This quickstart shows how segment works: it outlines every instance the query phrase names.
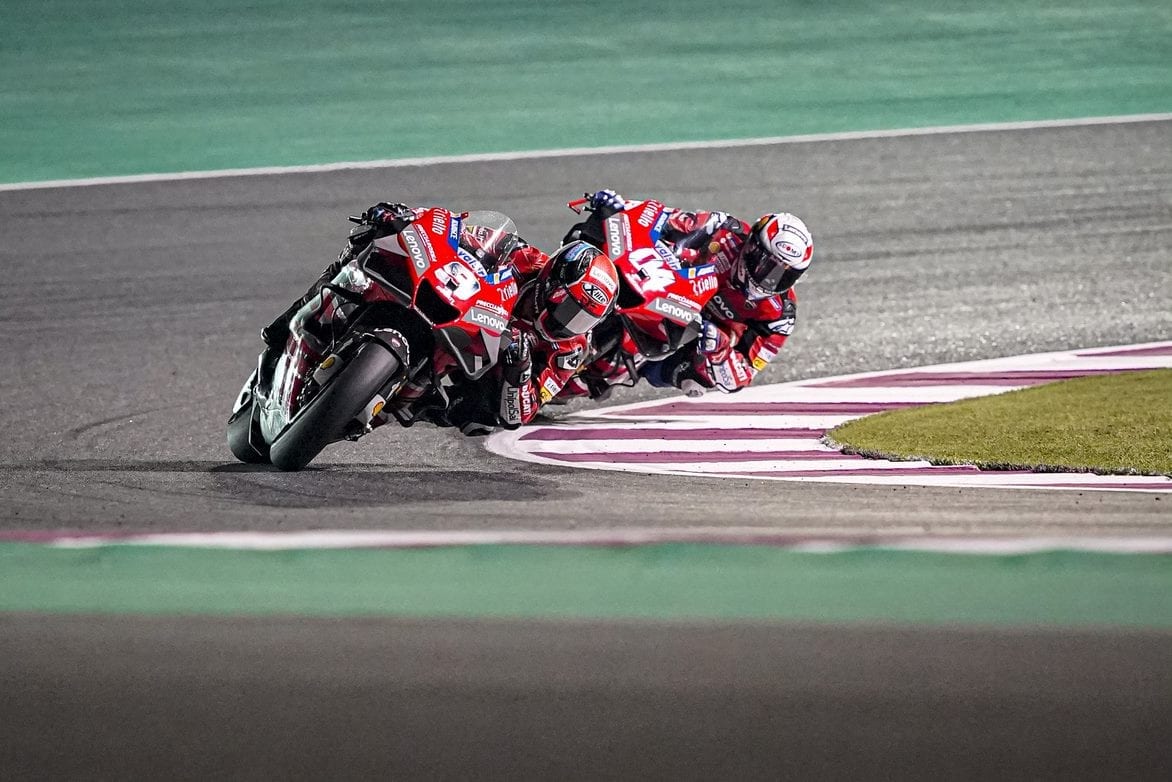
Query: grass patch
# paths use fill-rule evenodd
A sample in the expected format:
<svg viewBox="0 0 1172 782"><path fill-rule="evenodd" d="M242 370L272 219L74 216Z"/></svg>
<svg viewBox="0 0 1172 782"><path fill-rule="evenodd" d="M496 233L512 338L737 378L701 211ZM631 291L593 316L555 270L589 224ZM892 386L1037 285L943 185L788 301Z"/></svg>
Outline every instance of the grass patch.
<svg viewBox="0 0 1172 782"><path fill-rule="evenodd" d="M828 436L850 453L898 459L926 459L934 463L969 463L992 468L1025 467L1115 473L1172 475L1172 368L1074 379L991 396L888 412L852 421L831 431Z"/></svg>

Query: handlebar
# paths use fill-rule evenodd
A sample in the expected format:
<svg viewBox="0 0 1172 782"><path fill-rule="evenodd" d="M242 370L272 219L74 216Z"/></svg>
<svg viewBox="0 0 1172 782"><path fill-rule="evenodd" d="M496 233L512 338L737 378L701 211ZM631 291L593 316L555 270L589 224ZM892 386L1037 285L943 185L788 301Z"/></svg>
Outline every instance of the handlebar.
<svg viewBox="0 0 1172 782"><path fill-rule="evenodd" d="M584 198L573 200L567 203L567 207L577 214L581 214L584 207L590 212L588 205L592 194L584 193Z"/></svg>

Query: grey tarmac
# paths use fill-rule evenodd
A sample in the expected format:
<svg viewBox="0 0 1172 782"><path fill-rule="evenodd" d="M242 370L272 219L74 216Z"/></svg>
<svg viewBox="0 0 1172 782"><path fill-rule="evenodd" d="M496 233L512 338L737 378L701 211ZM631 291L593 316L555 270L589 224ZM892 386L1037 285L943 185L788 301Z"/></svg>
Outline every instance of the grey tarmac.
<svg viewBox="0 0 1172 782"><path fill-rule="evenodd" d="M1172 634L1153 631L883 627L703 622L545 622L383 619L79 617L67 622L39 616L0 617L0 653L7 706L0 706L0 766L15 778L320 779L1166 779L1172 763L1168 693L1172 688Z"/></svg>
<svg viewBox="0 0 1172 782"><path fill-rule="evenodd" d="M339 249L349 215L380 199L502 209L541 247L553 248L573 219L564 202L601 185L687 207L716 206L743 216L783 208L804 216L815 233L817 260L800 287L799 329L762 382L1018 354L1172 338L1172 121L1130 124L502 162L448 164L415 168L0 192L4 343L10 345L0 421L7 436L0 458L0 528L199 530L284 527L403 528L749 525L817 532L1136 533L1165 531L1172 514L1165 500L1142 494L1072 494L818 485L603 475L515 463L484 453L477 442L428 427L383 429L356 445L334 445L303 475L283 475L234 464L222 441L226 413L260 346L256 331L300 292ZM615 394L616 403L646 398L655 391L639 387Z"/></svg>

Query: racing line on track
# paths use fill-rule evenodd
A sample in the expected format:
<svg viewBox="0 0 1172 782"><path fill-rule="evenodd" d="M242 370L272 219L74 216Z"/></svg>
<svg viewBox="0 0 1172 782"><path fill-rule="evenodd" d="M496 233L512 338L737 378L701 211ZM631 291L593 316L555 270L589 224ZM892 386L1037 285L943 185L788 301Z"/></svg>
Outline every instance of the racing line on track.
<svg viewBox="0 0 1172 782"><path fill-rule="evenodd" d="M1137 345L1049 353L808 380L749 388L734 395L711 393L697 399L662 399L573 414L552 425L531 426L490 436L485 447L498 455L543 464L646 473L780 480L901 485L1172 492L1172 479L1166 476L1104 475L1082 472L1037 472L1026 470L983 470L971 465L933 465L926 461L893 461L846 454L822 441L827 431L847 421L883 411L993 394L1050 382L1098 374L1172 367L1172 341Z"/></svg>

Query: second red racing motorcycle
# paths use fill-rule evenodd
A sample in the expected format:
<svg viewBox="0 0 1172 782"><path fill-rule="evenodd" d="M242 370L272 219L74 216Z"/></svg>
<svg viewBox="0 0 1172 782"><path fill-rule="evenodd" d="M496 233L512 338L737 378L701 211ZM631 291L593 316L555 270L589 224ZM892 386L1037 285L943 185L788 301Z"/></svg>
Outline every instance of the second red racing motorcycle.
<svg viewBox="0 0 1172 782"><path fill-rule="evenodd" d="M565 386L560 398L587 395L595 399L605 397L612 386L634 386L639 380L638 370L645 362L663 359L698 339L701 332L703 308L719 287L714 264L686 266L660 237L670 213L666 205L654 200L627 203L626 208L600 222L590 218L573 226L563 241L584 239L607 253L619 272L619 294L614 312L592 332L591 351L577 379L580 383ZM579 215L589 202L588 196L566 204Z"/></svg>
<svg viewBox="0 0 1172 782"><path fill-rule="evenodd" d="M374 240L352 259L291 318L286 346L273 367L266 367L263 357L237 397L226 431L229 447L240 461L271 464L283 470L301 470L331 443L360 437L393 418L406 427L419 420L441 422L451 387L483 377L496 362L519 287L510 267L491 268L461 245L462 232L473 228L482 245L505 246L519 240L513 220L497 212L454 213L442 208L420 210L412 222L397 233Z"/></svg>

